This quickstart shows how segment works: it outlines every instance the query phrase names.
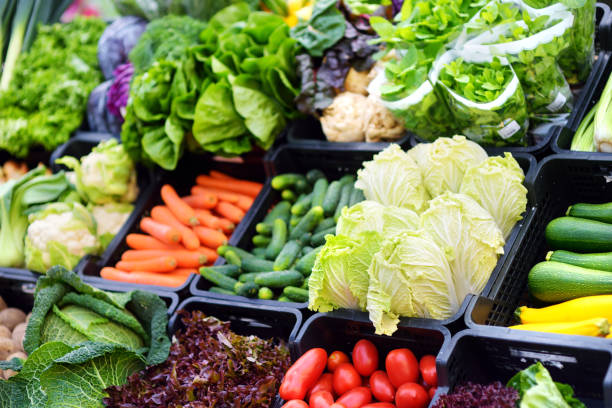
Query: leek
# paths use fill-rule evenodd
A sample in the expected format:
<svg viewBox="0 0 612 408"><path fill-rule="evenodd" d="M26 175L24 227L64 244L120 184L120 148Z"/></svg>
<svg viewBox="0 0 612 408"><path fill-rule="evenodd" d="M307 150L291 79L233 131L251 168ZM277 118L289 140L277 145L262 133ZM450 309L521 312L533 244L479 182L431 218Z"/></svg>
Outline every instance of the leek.
<svg viewBox="0 0 612 408"><path fill-rule="evenodd" d="M6 46L5 42L8 38L11 24L15 7L17 1L6 0L0 2L0 43L0 65L2 64L4 53Z"/></svg>
<svg viewBox="0 0 612 408"><path fill-rule="evenodd" d="M4 91L7 90L12 79L14 70L23 45L23 41L29 18L35 2L32 0L19 0L12 23L11 38L7 52L5 65L4 65L2 77L0 81L0 91Z"/></svg>
<svg viewBox="0 0 612 408"><path fill-rule="evenodd" d="M575 134L571 144L570 150L577 151L585 151L592 152L596 151L594 140L594 116L599 104L598 102L588 113L582 121Z"/></svg>
<svg viewBox="0 0 612 408"><path fill-rule="evenodd" d="M612 153L612 76L610 76L602 93L595 114L593 139L598 151Z"/></svg>

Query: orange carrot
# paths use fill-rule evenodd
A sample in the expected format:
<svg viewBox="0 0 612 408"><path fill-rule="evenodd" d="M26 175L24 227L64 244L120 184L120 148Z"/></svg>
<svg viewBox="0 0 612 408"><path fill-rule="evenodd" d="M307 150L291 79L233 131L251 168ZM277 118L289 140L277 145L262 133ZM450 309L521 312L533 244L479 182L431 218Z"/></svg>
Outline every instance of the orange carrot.
<svg viewBox="0 0 612 408"><path fill-rule="evenodd" d="M235 203L230 203L232 204L244 211L248 211L252 205L254 201L254 199L249 197L240 197L238 201ZM227 200L222 200L225 201Z"/></svg>
<svg viewBox="0 0 612 408"><path fill-rule="evenodd" d="M162 187L160 192L162 199L179 221L186 225L191 226L200 225L195 215L194 209L191 207L180 198L172 186L167 184Z"/></svg>
<svg viewBox="0 0 612 408"><path fill-rule="evenodd" d="M222 245L226 244L228 240L226 236L221 232L217 230L209 228L203 227L194 227L194 231L198 236L202 245L211 248L215 249Z"/></svg>
<svg viewBox="0 0 612 408"><path fill-rule="evenodd" d="M224 180L240 180L236 178L228 175L219 171L213 170L212 169L209 173L209 176L213 178Z"/></svg>
<svg viewBox="0 0 612 408"><path fill-rule="evenodd" d="M148 235L132 233L127 235L126 240L127 245L132 249L143 250L165 250L182 249L179 245L175 244L168 245Z"/></svg>
<svg viewBox="0 0 612 408"><path fill-rule="evenodd" d="M155 206L151 211L151 217L156 221L174 228L180 232L182 242L185 248L189 250L195 249L199 247L199 240L191 228L187 227L181 223L167 207L163 206Z"/></svg>
<svg viewBox="0 0 612 408"><path fill-rule="evenodd" d="M215 209L218 214L227 219L235 223L239 223L245 215L244 211L232 204L226 202L220 201Z"/></svg>
<svg viewBox="0 0 612 408"><path fill-rule="evenodd" d="M259 193L262 187L262 184L254 182L241 180L224 180L216 179L205 175L201 175L196 178L197 184L203 187L219 188L248 195L254 197Z"/></svg>
<svg viewBox="0 0 612 408"><path fill-rule="evenodd" d="M221 219L215 216L207 210L196 210L196 215L201 225L208 228L217 229L221 229Z"/></svg>
<svg viewBox="0 0 612 408"><path fill-rule="evenodd" d="M152 258L165 257L171 257L175 259L179 268L196 268L207 263L208 259L207 254L197 251L173 250L128 250L123 253L121 257L121 261L138 261L147 260ZM199 247L199 240L198 242L198 249Z"/></svg>
<svg viewBox="0 0 612 408"><path fill-rule="evenodd" d="M212 264L217 260L218 256L217 251L207 247L202 246L204 247L200 247L197 251L201 253L206 256L207 260L207 264Z"/></svg>
<svg viewBox="0 0 612 408"><path fill-rule="evenodd" d="M116 264L116 268L125 271L138 271L161 272L170 272L176 269L177 265L177 261L174 257L166 256L160 256L162 257L151 258L143 260L137 260L127 261L121 260Z"/></svg>
<svg viewBox="0 0 612 408"><path fill-rule="evenodd" d="M200 194L188 196L182 198L188 205L195 209L211 209L215 207L218 202L219 198L216 194L210 193L206 193L204 194Z"/></svg>
<svg viewBox="0 0 612 408"><path fill-rule="evenodd" d="M251 198L250 196L242 195L238 193L231 192L226 190L214 188L206 188L199 186L193 186L191 189L191 194L195 196L201 195L214 194L219 198L217 199L233 203L238 202L241 196Z"/></svg>
<svg viewBox="0 0 612 408"><path fill-rule="evenodd" d="M220 229L225 233L231 233L235 228L235 224L229 220L225 218L218 218L219 220Z"/></svg>
<svg viewBox="0 0 612 408"><path fill-rule="evenodd" d="M154 219L147 217L141 218L140 226L141 230L147 233L156 238L164 243L169 244L174 244L178 243L181 237L180 233L177 229L153 220Z"/></svg>
<svg viewBox="0 0 612 408"><path fill-rule="evenodd" d="M199 276L199 272L198 269L194 268L180 268L182 269L177 269L171 273L176 274L181 276L185 276L185 278L187 278L193 274L198 274Z"/></svg>
<svg viewBox="0 0 612 408"><path fill-rule="evenodd" d="M155 285L159 286L176 287L184 284L190 275L186 276L184 272L179 271L175 271L167 273L157 273L145 271L139 271L127 272L111 267L104 267L100 272L100 276L105 279L129 283L138 284Z"/></svg>

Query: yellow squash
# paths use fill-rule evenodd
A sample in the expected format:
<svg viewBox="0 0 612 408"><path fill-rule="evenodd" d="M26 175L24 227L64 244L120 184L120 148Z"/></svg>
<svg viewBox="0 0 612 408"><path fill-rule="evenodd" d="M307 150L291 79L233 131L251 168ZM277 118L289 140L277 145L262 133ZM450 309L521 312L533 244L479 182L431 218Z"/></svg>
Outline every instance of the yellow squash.
<svg viewBox="0 0 612 408"><path fill-rule="evenodd" d="M603 317L612 322L612 295L599 295L579 298L543 308L531 308L524 306L520 307L516 310L515 315L522 324L554 322L572 322L599 317Z"/></svg>
<svg viewBox="0 0 612 408"><path fill-rule="evenodd" d="M589 336L605 336L609 334L609 324L607 318L595 318L586 320L573 322L538 323L518 325L509 327L512 329L531 331L535 331L552 333Z"/></svg>

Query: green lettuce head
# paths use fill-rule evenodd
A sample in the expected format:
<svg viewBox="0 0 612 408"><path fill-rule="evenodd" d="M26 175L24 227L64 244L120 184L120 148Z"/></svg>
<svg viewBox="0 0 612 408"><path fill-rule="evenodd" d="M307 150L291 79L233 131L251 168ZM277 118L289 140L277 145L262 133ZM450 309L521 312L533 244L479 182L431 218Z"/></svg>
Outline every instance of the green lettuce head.
<svg viewBox="0 0 612 408"><path fill-rule="evenodd" d="M358 179L354 186L362 190L367 200L375 201L381 204L407 208L418 213L425 209L429 196L423 185L423 181L419 167L397 144L392 144L381 152L374 156L373 160L364 163L364 168L358 171Z"/></svg>
<svg viewBox="0 0 612 408"><path fill-rule="evenodd" d="M445 253L450 265L454 280L458 301L462 302L468 294L478 294L482 291L498 261L498 256L503 253L504 242L503 234L490 214L469 196L447 192L431 200L429 209L421 215L421 228L424 235L429 237L440 246Z"/></svg>
<svg viewBox="0 0 612 408"><path fill-rule="evenodd" d="M370 281L367 297L367 309L377 334L391 335L396 331L400 316L411 317L431 318L442 320L450 317L458 311L460 303L457 298L451 269L443 251L434 241L418 232L400 234L392 239L386 240L379 252L375 254L368 272Z"/></svg>
<svg viewBox="0 0 612 408"><path fill-rule="evenodd" d="M97 228L96 233L100 242L100 245L102 250L106 249L115 236L128 219L134 207L132 204L126 203L109 203L102 205L92 205L88 206L96 222Z"/></svg>
<svg viewBox="0 0 612 408"><path fill-rule="evenodd" d="M96 234L96 222L90 212L83 206L76 202L71 203L54 203L49 205L43 210L29 216L30 225L28 227L25 240L25 255L26 267L37 272L43 273L52 266L59 265L71 270L75 267L81 258L87 254L94 254L99 252L99 244Z"/></svg>
<svg viewBox="0 0 612 408"><path fill-rule="evenodd" d="M358 233L366 231L374 231L379 233L386 237L395 236L402 232L417 229L419 226L419 216L414 212L405 208L390 206L385 206L374 201L365 200L351 207L344 207L336 227L336 235L344 235L350 237L355 237Z"/></svg>
<svg viewBox="0 0 612 408"><path fill-rule="evenodd" d="M438 138L434 143L415 146L408 155L415 160L421 170L424 184L431 197L436 197L447 191L458 193L466 170L471 166L476 165L487 159L488 155L484 149L476 143L469 140L463 136L454 136L450 138Z"/></svg>
<svg viewBox="0 0 612 408"><path fill-rule="evenodd" d="M461 187L460 193L470 196L492 215L506 239L517 222L521 219L527 205L527 190L523 184L525 176L520 166L510 153L505 153L504 157L499 156L491 157L477 165L469 168L465 173Z"/></svg>
<svg viewBox="0 0 612 408"><path fill-rule="evenodd" d="M362 232L352 238L341 235L334 236L330 235L326 236L326 243L318 255L309 280L309 308L314 311L325 312L340 308L365 310L368 287L368 269L373 256L378 250L382 241L382 236L375 232Z"/></svg>
<svg viewBox="0 0 612 408"><path fill-rule="evenodd" d="M86 201L95 204L104 204L112 202L133 202L138 196L137 175L134 164L121 144L115 139L110 138L93 148L91 153L82 157L80 161L74 157L66 156L55 161L59 164L63 164L76 172L76 188Z"/></svg>

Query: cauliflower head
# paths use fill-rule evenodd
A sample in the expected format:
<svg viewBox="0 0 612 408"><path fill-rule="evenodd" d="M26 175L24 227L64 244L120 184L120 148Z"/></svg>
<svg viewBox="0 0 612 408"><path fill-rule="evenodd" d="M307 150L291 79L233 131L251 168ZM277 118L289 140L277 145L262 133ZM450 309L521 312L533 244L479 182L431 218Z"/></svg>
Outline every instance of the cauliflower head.
<svg viewBox="0 0 612 408"><path fill-rule="evenodd" d="M112 240L128 219L133 209L133 205L126 203L111 203L107 204L89 207L98 227L96 232L102 249L106 249Z"/></svg>

